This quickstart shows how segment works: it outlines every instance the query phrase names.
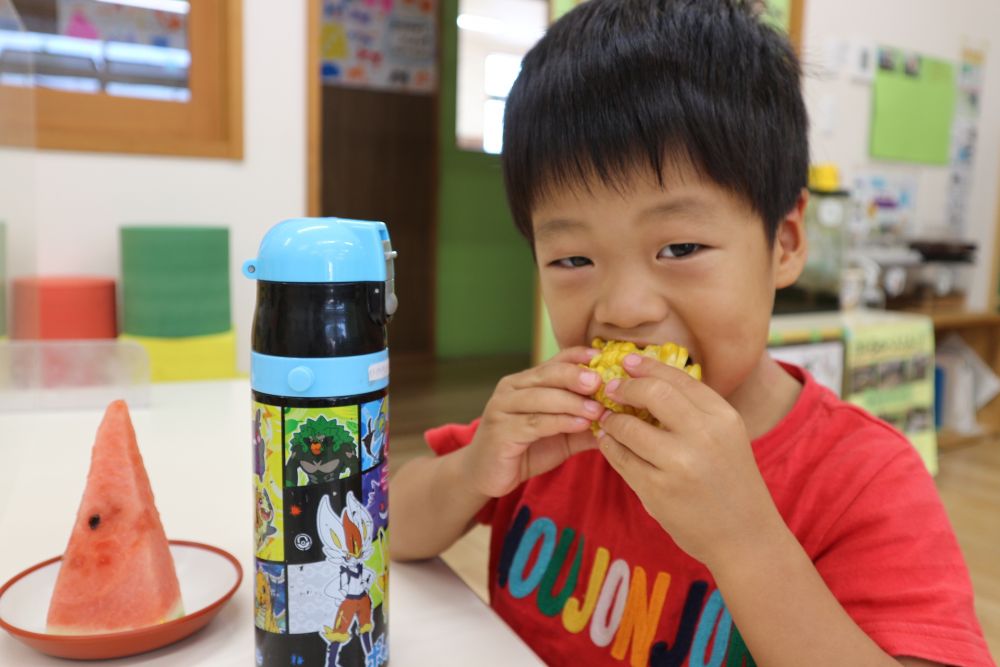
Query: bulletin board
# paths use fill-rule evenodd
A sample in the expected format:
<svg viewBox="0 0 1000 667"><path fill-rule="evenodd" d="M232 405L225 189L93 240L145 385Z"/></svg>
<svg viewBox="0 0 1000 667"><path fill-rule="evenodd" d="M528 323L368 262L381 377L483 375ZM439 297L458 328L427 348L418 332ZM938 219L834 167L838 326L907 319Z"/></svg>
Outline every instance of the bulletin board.
<svg viewBox="0 0 1000 667"><path fill-rule="evenodd" d="M437 88L437 28L438 0L323 0L320 46L322 81L327 85L427 94L433 94Z"/></svg>

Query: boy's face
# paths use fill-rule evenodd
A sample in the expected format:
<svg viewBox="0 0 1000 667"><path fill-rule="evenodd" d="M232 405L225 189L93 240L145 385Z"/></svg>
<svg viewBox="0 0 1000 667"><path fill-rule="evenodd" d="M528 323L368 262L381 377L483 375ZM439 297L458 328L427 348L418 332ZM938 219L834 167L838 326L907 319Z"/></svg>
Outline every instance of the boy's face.
<svg viewBox="0 0 1000 667"><path fill-rule="evenodd" d="M596 181L588 187L549 194L534 211L532 220L542 293L559 346L589 345L593 337L633 341L639 346L670 341L687 347L695 362L702 364L704 382L726 398L742 385L763 359L776 287L789 286L798 277L805 254L801 223L803 200L779 229L777 243L768 243L761 219L743 200L710 181L699 178L692 170L679 168L666 171L662 188L651 173L636 172L623 194Z"/></svg>

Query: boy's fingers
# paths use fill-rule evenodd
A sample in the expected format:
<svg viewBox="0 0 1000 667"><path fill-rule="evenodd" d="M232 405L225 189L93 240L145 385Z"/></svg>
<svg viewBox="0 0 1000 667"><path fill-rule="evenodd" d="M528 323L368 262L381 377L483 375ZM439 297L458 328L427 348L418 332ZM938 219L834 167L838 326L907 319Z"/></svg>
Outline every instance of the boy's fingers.
<svg viewBox="0 0 1000 667"><path fill-rule="evenodd" d="M591 347L575 346L562 350L551 358L549 362L561 362L577 364L587 364L591 359L599 354L598 350Z"/></svg>
<svg viewBox="0 0 1000 667"><path fill-rule="evenodd" d="M534 442L525 452L527 462L528 474L533 476L539 472L550 470L577 454L597 447L597 441L589 430L581 432L565 434L555 437L544 438Z"/></svg>
<svg viewBox="0 0 1000 667"><path fill-rule="evenodd" d="M707 412L711 410L712 406L722 399L704 383L692 377L682 370L668 365L662 362L640 355L635 354L627 356L623 363L623 367L632 378L655 377L671 384L691 400L693 404Z"/></svg>
<svg viewBox="0 0 1000 667"><path fill-rule="evenodd" d="M520 415L518 419L512 421L505 435L513 441L523 443L532 443L543 438L559 434L582 432L590 427L590 420L572 415L557 414L533 413L525 415Z"/></svg>
<svg viewBox="0 0 1000 667"><path fill-rule="evenodd" d="M657 468L663 468L662 463L669 447L665 447L665 440L671 438L670 434L632 415L611 413L601 420L601 429L618 443L628 443L624 445L635 455Z"/></svg>
<svg viewBox="0 0 1000 667"><path fill-rule="evenodd" d="M535 413L566 414L587 418L589 420L597 420L603 412L603 406L597 402L566 390L547 387L530 387L519 391L507 393L499 397L495 407L508 414L531 414Z"/></svg>
<svg viewBox="0 0 1000 667"><path fill-rule="evenodd" d="M650 471L652 467L649 463L609 434L605 433L598 440L600 451L608 462L622 477L636 493L640 494L641 481Z"/></svg>
<svg viewBox="0 0 1000 667"><path fill-rule="evenodd" d="M600 376L595 372L574 363L560 362L551 362L508 377L502 381L511 390L521 390L531 387L547 387L560 388L584 395L590 395L596 391L600 383Z"/></svg>
<svg viewBox="0 0 1000 667"><path fill-rule="evenodd" d="M596 449L598 445L597 440L593 433L588 429L585 431L567 434L566 440L570 455L574 455L581 452Z"/></svg>
<svg viewBox="0 0 1000 667"><path fill-rule="evenodd" d="M701 415L702 412L688 396L674 384L657 377L642 377L636 379L624 380L616 385L611 385L611 391L605 390L614 401L639 408L646 408L667 430L679 430L694 415Z"/></svg>

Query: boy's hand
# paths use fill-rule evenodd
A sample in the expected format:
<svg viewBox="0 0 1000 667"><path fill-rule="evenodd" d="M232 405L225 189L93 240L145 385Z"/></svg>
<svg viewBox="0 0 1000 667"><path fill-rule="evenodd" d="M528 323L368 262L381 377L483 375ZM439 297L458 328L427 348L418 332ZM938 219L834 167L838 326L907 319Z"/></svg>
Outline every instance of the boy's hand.
<svg viewBox="0 0 1000 667"><path fill-rule="evenodd" d="M601 415L603 406L589 398L600 382L597 374L579 366L588 362L598 351L589 348L575 347L564 350L547 362L536 367L501 379L487 404L473 440L465 450L464 467L468 483L478 492L491 497L502 497L531 477L550 471L578 452L596 448L596 440L590 430L590 423Z"/></svg>
<svg viewBox="0 0 1000 667"><path fill-rule="evenodd" d="M781 519L756 464L742 418L722 397L684 372L640 355L629 355L624 365L631 378L608 384L604 391L615 401L646 409L662 423L660 429L631 415L608 413L601 420L600 450L642 501L643 505L682 549L711 569L719 559L738 554L760 541Z"/></svg>

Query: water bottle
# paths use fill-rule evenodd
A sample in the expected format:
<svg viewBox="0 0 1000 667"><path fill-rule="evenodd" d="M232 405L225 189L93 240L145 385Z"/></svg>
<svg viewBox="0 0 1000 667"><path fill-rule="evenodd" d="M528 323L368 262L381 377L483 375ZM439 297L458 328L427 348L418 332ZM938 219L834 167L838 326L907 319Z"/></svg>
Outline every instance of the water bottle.
<svg viewBox="0 0 1000 667"><path fill-rule="evenodd" d="M251 360L253 464L255 500L255 656L257 666L379 667L388 660L388 392L389 365L386 326L396 308L393 262L395 255L384 223L326 218L288 220L273 227L264 237L257 257L243 264L243 275L258 282Z"/></svg>

